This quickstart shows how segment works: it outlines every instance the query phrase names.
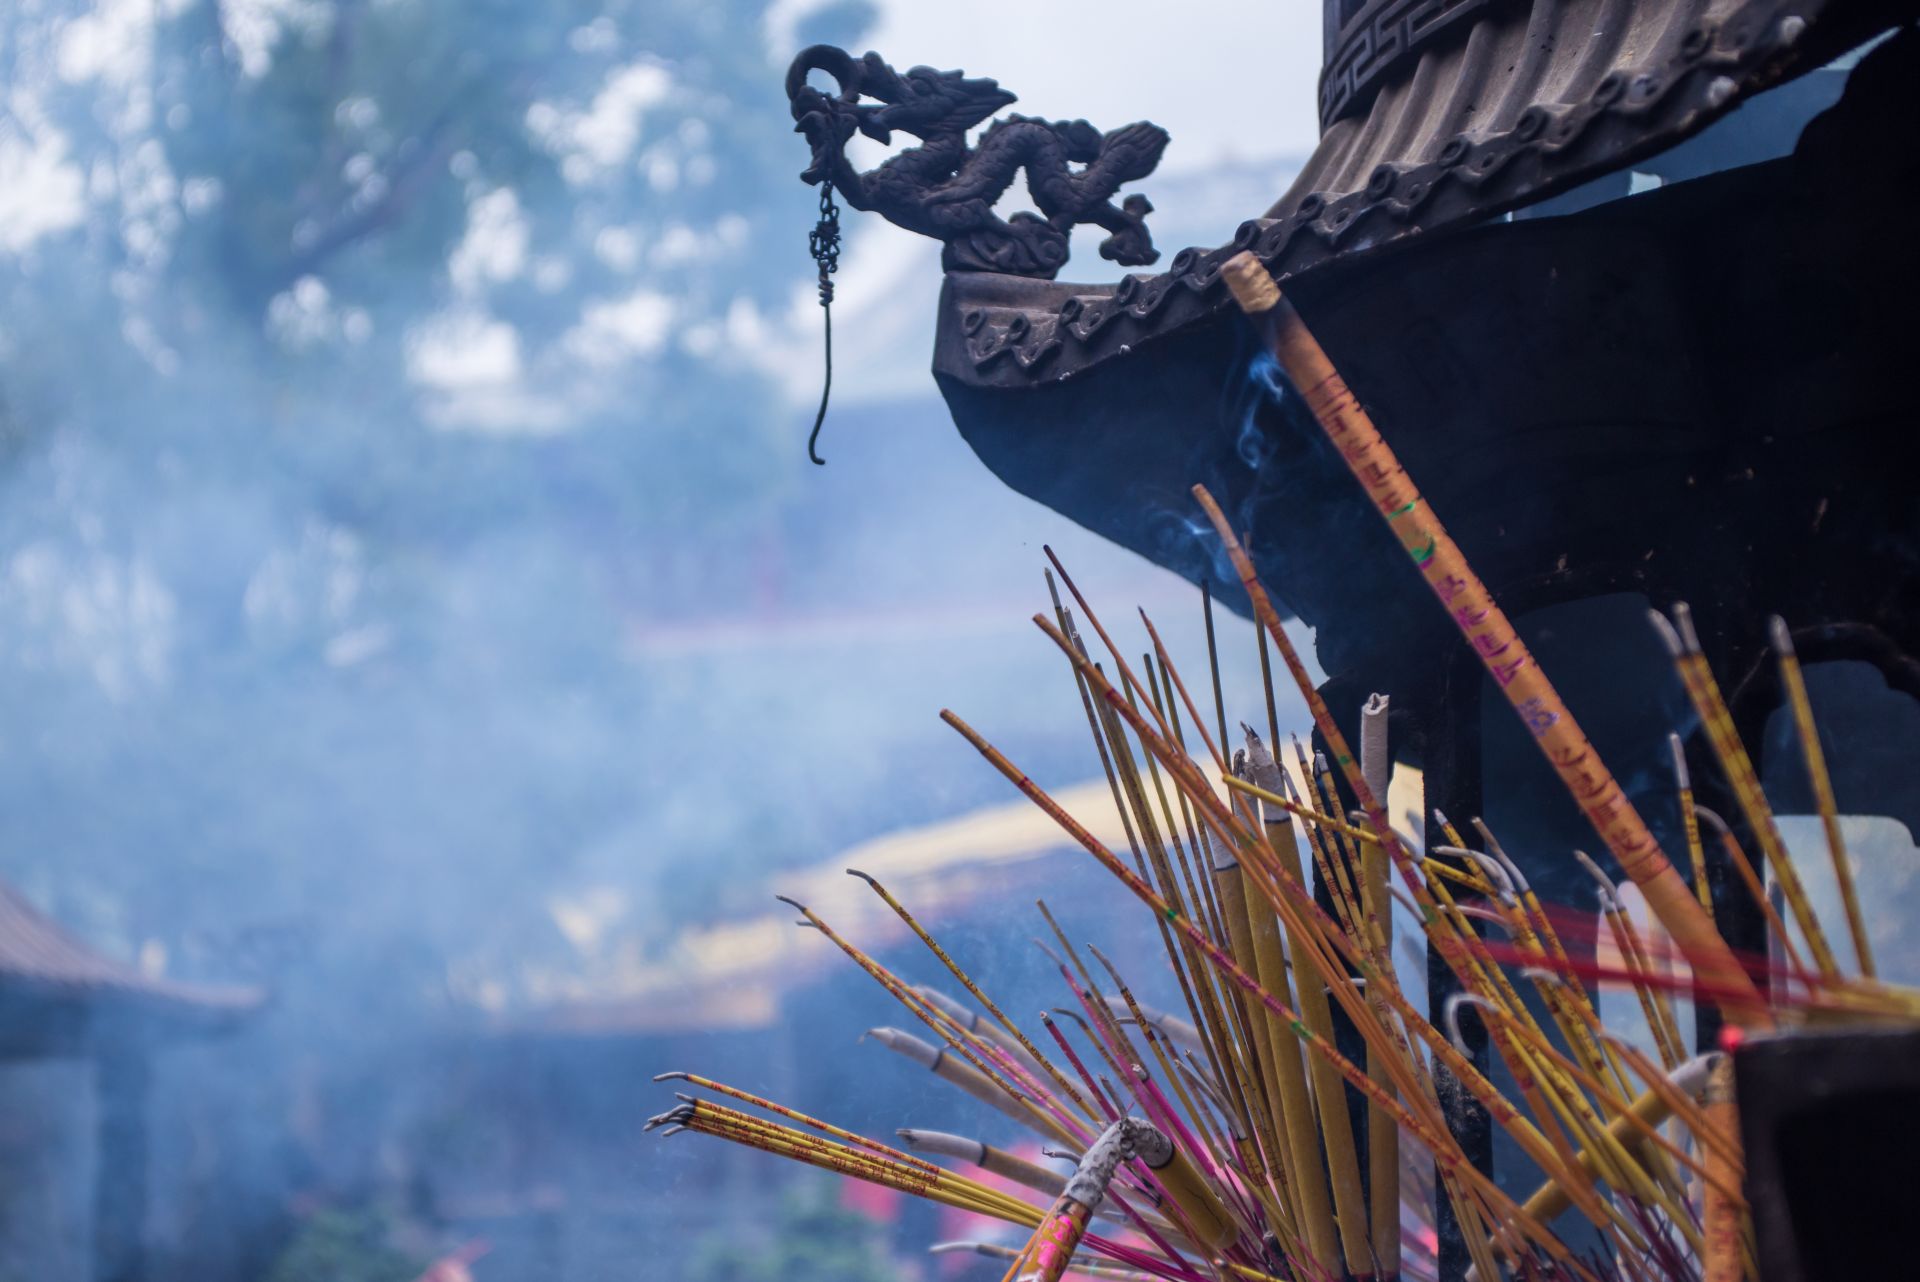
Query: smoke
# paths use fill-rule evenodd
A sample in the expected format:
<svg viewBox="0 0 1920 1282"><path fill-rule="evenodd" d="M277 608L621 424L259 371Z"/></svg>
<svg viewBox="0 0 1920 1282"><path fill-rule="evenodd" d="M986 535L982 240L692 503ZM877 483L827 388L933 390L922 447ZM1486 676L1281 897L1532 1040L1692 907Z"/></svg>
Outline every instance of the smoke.
<svg viewBox="0 0 1920 1282"><path fill-rule="evenodd" d="M1268 351L1255 352L1246 372L1254 393L1241 412L1235 450L1241 462L1257 475L1278 450L1263 428L1257 411L1263 406L1278 407L1293 391L1277 359Z"/></svg>
<svg viewBox="0 0 1920 1282"><path fill-rule="evenodd" d="M850 1039L888 1014L857 981L796 995L794 1011L723 1027L715 1009L640 1018L627 1003L643 979L693 973L687 929L764 911L769 890L860 840L1011 798L934 714L954 706L1050 787L1097 774L1073 682L1029 617L1046 606L1040 545L1052 544L1125 644L1135 603L1148 606L1197 687L1205 652L1197 600L1184 584L1005 490L965 448L935 395L835 412L833 467L804 464L805 415L768 376L755 340L805 280L813 194L801 187L775 59L749 48L765 6L670 3L599 13L422 2L408 5L43 5L17 22L1 161L40 184L9 189L0 277L0 670L0 874L101 953L164 978L263 984L270 1003L227 1037L152 1039L150 1274L158 1282L261 1282L302 1232L340 1243L391 1221L399 1250L422 1263L483 1222L500 1245L475 1276L597 1278L648 1259L664 1274L726 1217L721 1197L759 1184L696 1147L640 1148L648 1074L674 1064L796 1088L813 1111L871 1129L947 1119ZM3 1157L5 1186L59 1189L81 1216L71 1242L24 1241L19 1272L53 1282L83 1276L92 1086L79 1071L47 1084L0 1084L13 1113L67 1119L45 1145ZM1059 999L1019 910L956 938L1020 1002ZM1251 638L1222 614L1229 708L1259 707ZM1144 921L1087 896L1062 917L1120 951ZM1223 589L1235 578L1197 512L1165 527ZM825 1030L838 1039L830 1076L807 1051ZM552 1033L562 1014L596 1019L594 1036ZM1141 990L1172 1006L1164 976L1142 975ZM64 1184L41 1178L55 1146Z"/></svg>
<svg viewBox="0 0 1920 1282"><path fill-rule="evenodd" d="M1197 509L1191 514L1167 509L1153 510L1146 518L1150 541L1159 549L1156 560L1185 579L1212 584L1217 594L1222 587L1238 587L1238 575L1217 532Z"/></svg>

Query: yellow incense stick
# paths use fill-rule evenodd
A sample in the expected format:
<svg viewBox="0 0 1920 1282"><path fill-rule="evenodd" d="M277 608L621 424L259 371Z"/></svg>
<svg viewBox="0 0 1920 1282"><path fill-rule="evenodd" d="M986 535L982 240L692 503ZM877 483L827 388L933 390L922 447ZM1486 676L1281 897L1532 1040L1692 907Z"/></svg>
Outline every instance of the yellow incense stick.
<svg viewBox="0 0 1920 1282"><path fill-rule="evenodd" d="M1816 979L1809 970L1752 863L1727 824L1715 811L1696 803L1693 808L1696 817L1714 831L1723 854L1767 923L1772 938L1778 940L1789 965L1803 984L1812 989Z"/></svg>
<svg viewBox="0 0 1920 1282"><path fill-rule="evenodd" d="M1469 1162L1444 1130L1408 1110L1402 1101L1383 1096L1382 1089L1302 1021L1298 1013L1273 997L1188 919L1178 913L1143 880L1122 865L1105 846L1007 758L951 711L942 711L942 718L968 739L981 754L1135 894L1190 937L1213 964L1234 983L1292 1023L1303 1044L1354 1087L1394 1112L1397 1121L1434 1155L1437 1169L1456 1177L1510 1218L1505 1223L1579 1277L1591 1279L1592 1275L1542 1226L1518 1214L1518 1205ZM1463 1081L1477 1076L1470 1063L1455 1054L1449 1065ZM1499 1115L1520 1121L1510 1106L1499 1106L1499 1096L1491 1096ZM1545 1164L1553 1159L1541 1150L1531 1148L1528 1155ZM1525 1146L1526 1133L1516 1133ZM1057 644L1066 639L1054 633ZM1045 620L1035 619L1047 631Z"/></svg>
<svg viewBox="0 0 1920 1282"><path fill-rule="evenodd" d="M1223 781L1229 788L1256 798L1266 804L1285 811L1315 825L1337 832L1363 844L1377 847L1381 845L1380 839L1372 833L1325 814L1236 776L1227 776Z"/></svg>
<svg viewBox="0 0 1920 1282"><path fill-rule="evenodd" d="M1670 733L1668 739L1670 756L1676 780L1678 805L1681 813L1685 839L1694 876L1694 888L1703 910L1711 919L1714 915L1711 889L1708 879L1704 848L1694 807L1694 796L1683 746L1679 735Z"/></svg>
<svg viewBox="0 0 1920 1282"><path fill-rule="evenodd" d="M1841 972L1780 833L1754 768L1695 633L1689 608L1683 603L1675 603L1671 625L1658 611L1649 612L1655 627L1675 659L1677 670L1706 732L1709 743L1799 927L1821 976L1836 980Z"/></svg>
<svg viewBox="0 0 1920 1282"><path fill-rule="evenodd" d="M1261 1021L1267 1035L1262 1060L1273 1081L1272 1096L1288 1178L1293 1188L1309 1249L1320 1262L1331 1265L1338 1257L1340 1247L1330 1191L1324 1171L1314 1110L1297 1038L1283 1019L1261 1006ZM1246 881L1249 874L1236 859L1230 867L1219 869L1223 896L1237 915L1237 928L1230 927L1230 941L1241 968L1257 974L1262 987L1285 1001L1292 996L1275 921L1263 895L1248 895Z"/></svg>
<svg viewBox="0 0 1920 1282"><path fill-rule="evenodd" d="M1771 636L1808 775L1825 834L1861 974L1872 979L1876 972L1866 929L1838 817L1836 801L1805 682L1790 633L1783 620L1776 616L1771 621Z"/></svg>
<svg viewBox="0 0 1920 1282"><path fill-rule="evenodd" d="M937 957L971 995L975 997L1032 1058L1052 1077L1055 1083L1083 1114L1092 1119L1095 1115L1078 1091L980 988L904 906L875 878L858 870L848 868L847 873L864 881Z"/></svg>

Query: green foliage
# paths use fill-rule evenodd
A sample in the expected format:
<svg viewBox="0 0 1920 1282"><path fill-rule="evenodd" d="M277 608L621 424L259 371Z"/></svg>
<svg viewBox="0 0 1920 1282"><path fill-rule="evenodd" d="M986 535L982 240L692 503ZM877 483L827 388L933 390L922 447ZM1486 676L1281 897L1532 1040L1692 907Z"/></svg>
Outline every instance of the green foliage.
<svg viewBox="0 0 1920 1282"><path fill-rule="evenodd" d="M390 1244L391 1224L387 1218L371 1211L320 1211L307 1220L269 1272L264 1282L412 1282L426 1265L411 1259Z"/></svg>
<svg viewBox="0 0 1920 1282"><path fill-rule="evenodd" d="M698 1249L689 1282L893 1282L897 1275L880 1246L880 1233L871 1220L838 1206L835 1182L807 1179L794 1184L783 1197L777 1217L762 1241L751 1241L746 1233L730 1232L709 1239Z"/></svg>

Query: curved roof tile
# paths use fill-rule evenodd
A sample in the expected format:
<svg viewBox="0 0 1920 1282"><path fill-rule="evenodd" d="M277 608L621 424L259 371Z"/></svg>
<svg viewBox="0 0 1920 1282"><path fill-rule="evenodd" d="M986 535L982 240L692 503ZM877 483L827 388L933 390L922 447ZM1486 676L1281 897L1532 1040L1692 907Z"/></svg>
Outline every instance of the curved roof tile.
<svg viewBox="0 0 1920 1282"><path fill-rule="evenodd" d="M1226 246L1182 249L1163 274L1129 276L1111 287L1033 280L986 273L949 274L940 312L935 370L970 385L1008 388L1066 379L1231 305L1218 273L1226 257L1250 248L1282 279L1307 273L1341 258L1515 208L1621 167L1694 134L1753 94L1820 64L1917 7L1908 0L1847 4L1839 0L1538 0L1460 8L1470 18L1417 49L1417 62L1375 85L1362 109L1335 119L1291 188L1261 217L1247 221Z"/></svg>

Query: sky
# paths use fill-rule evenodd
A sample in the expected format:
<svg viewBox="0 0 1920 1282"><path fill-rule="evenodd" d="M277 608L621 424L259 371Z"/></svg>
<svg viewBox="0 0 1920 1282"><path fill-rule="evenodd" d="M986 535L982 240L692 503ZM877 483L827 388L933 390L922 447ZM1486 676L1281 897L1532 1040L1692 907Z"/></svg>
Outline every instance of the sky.
<svg viewBox="0 0 1920 1282"><path fill-rule="evenodd" d="M1170 131L1173 141L1162 167L1169 172L1209 168L1249 158L1294 154L1310 149L1319 137L1314 105L1321 54L1321 13L1313 0L1190 0L1177 6L1139 0L987 0L962 5L926 3L922 0L881 0L881 19L871 45L896 65L925 62L994 77L1021 97L1017 110L1053 118L1083 116L1106 129L1144 114Z"/></svg>

